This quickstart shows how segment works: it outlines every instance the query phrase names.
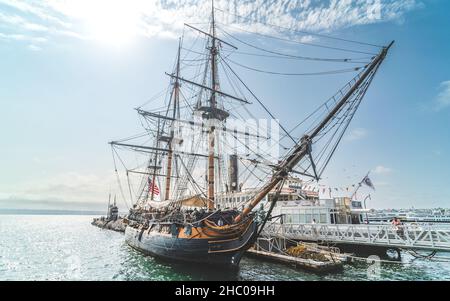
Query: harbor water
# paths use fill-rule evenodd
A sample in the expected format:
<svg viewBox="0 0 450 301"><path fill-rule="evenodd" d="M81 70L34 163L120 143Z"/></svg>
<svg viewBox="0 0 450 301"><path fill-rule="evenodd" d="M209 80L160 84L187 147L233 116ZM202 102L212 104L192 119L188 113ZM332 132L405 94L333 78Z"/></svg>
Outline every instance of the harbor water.
<svg viewBox="0 0 450 301"><path fill-rule="evenodd" d="M363 262L346 264L341 272L324 275L319 275L274 263L265 262L245 256L238 271L202 268L202 267L162 261L141 254L124 244L124 234L100 229L91 225L92 216L54 215L0 215L0 280L199 280L331 280L450 280L450 262L436 262L415 258L405 253L401 263L367 263ZM446 256L450 258L450 254L437 254L441 257Z"/></svg>

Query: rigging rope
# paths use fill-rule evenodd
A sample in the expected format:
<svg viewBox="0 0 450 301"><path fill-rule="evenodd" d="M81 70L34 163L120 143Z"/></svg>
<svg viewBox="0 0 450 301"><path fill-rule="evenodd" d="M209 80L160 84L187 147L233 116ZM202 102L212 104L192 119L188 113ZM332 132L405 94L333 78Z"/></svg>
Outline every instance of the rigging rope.
<svg viewBox="0 0 450 301"><path fill-rule="evenodd" d="M126 173L128 185L128 187L130 195L130 200L133 200L133 196L132 192L131 187L129 176L129 172L127 171Z"/></svg>
<svg viewBox="0 0 450 301"><path fill-rule="evenodd" d="M272 119L277 120L275 117L268 109L263 103L253 92L237 74L225 60L223 60L226 65L230 70L236 77L247 90L255 99L269 115ZM297 142L284 127L281 123L279 123L280 127L286 134L294 143L296 146L297 144Z"/></svg>
<svg viewBox="0 0 450 301"><path fill-rule="evenodd" d="M357 100L354 108L352 114L350 114L350 117L345 125L332 150L328 156L325 163L324 164L323 168L319 171L319 178L321 177L326 167L329 163L344 135L355 115L355 114L361 103L363 98L367 91L369 87L375 73L376 73L376 68L375 71L369 79L365 86L357 97L358 98L360 99Z"/></svg>
<svg viewBox="0 0 450 301"><path fill-rule="evenodd" d="M368 60L373 58L374 57L369 57L350 59L332 59L322 58L306 57L294 55L284 54L278 53L280 54L275 55L254 53L248 52L235 51L231 51L230 50L229 55L233 54L237 54L251 56L262 57L280 59L302 60L323 61L329 62L350 63L354 63L365 64L368 62L360 62L363 60Z"/></svg>
<svg viewBox="0 0 450 301"><path fill-rule="evenodd" d="M128 206L128 202L126 200L125 194L124 194L121 183L120 178L118 171L116 162L114 153L116 153L116 155L118 155L116 151L112 145L111 147L112 153L114 165L116 175L119 186L119 189L121 193L121 195L125 204L128 210L130 207ZM131 202L132 204L132 199Z"/></svg>
<svg viewBox="0 0 450 301"><path fill-rule="evenodd" d="M375 53L360 51L347 49L343 48L328 46L302 42L289 40L287 39L275 37L268 35L250 31L239 29L245 32L270 38L280 40L287 42L293 42L309 46L324 48L326 49L342 51L355 53L369 55L376 55ZM226 31L220 28L219 29L228 36L237 41L250 47L268 52L270 51L264 50L264 49L257 46L255 46L236 37L232 35Z"/></svg>
<svg viewBox="0 0 450 301"><path fill-rule="evenodd" d="M259 236L264 229L264 227L271 216L271 214L279 198L282 189L286 180L285 176L283 179L278 185L276 192L271 201L271 204L269 209L268 212L267 212L262 224L260 225L259 230L257 234L257 238Z"/></svg>
<svg viewBox="0 0 450 301"><path fill-rule="evenodd" d="M361 70L364 67L357 67L348 69L344 69L328 71L319 72L303 73L285 73L272 71L264 70L259 69L247 66L240 63L238 63L230 59L225 59L227 60L234 64L246 69L257 72L262 73L275 75L292 76L307 76L326 75L330 75L344 73L353 72Z"/></svg>
<svg viewBox="0 0 450 301"><path fill-rule="evenodd" d="M353 40L340 38L327 35L300 30L284 27L281 26L268 23L262 23L258 21L252 20L251 18L232 13L218 8L214 9L226 14L236 16L234 17L245 19L251 22L255 22L268 26L288 31L299 33L306 35L311 35L329 39L335 40L362 45L376 47L380 48L384 47L379 45Z"/></svg>
<svg viewBox="0 0 450 301"><path fill-rule="evenodd" d="M291 129L289 133L291 134L298 128L317 113L323 108L325 107L328 111L329 110L328 105L331 101L335 101L333 102L336 103L336 96L339 94L343 95L344 93L344 89L351 86L352 83L355 82L360 77L361 73L360 73L351 80L333 96L326 101L322 104L314 111L294 127ZM311 130L311 126L307 131L307 132ZM317 123L316 122L315 120L312 124L313 124ZM282 139L284 138L283 136Z"/></svg>
<svg viewBox="0 0 450 301"><path fill-rule="evenodd" d="M355 92L353 100L347 102L350 104L345 111L343 106L334 119L337 120L334 124L330 124L325 127L322 132L319 138L314 141L314 143L317 143L337 126L337 128L329 139L327 143L323 146L321 151L314 159L315 164L318 171L318 177L320 178L328 165L337 148L341 141L363 98L364 94L368 87L367 81L363 86ZM329 146L330 147L333 141L334 143L331 152L327 154ZM322 158L326 155L325 162L320 167ZM307 170L311 167L313 163L309 161L309 165L304 169ZM344 112L343 116L339 117L340 112ZM338 134L338 138L335 142L335 138ZM301 165L305 160L299 164ZM344 126L342 130L340 129Z"/></svg>

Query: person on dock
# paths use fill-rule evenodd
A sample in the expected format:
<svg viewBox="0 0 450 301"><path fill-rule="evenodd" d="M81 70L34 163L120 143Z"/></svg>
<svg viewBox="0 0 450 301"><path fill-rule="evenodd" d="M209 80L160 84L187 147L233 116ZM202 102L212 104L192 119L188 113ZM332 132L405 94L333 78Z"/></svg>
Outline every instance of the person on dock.
<svg viewBox="0 0 450 301"><path fill-rule="evenodd" d="M395 228L398 228L401 224L401 222L399 218L395 217L394 217L391 223Z"/></svg>
<svg viewBox="0 0 450 301"><path fill-rule="evenodd" d="M396 230L397 235L398 235L402 238L404 238L404 233L402 225L402 223L399 218L395 217L394 218L392 221L392 224L394 228L394 230Z"/></svg>
<svg viewBox="0 0 450 301"><path fill-rule="evenodd" d="M313 218L311 222L312 226L312 230L315 236L318 236L318 232L316 226L316 220L314 219Z"/></svg>

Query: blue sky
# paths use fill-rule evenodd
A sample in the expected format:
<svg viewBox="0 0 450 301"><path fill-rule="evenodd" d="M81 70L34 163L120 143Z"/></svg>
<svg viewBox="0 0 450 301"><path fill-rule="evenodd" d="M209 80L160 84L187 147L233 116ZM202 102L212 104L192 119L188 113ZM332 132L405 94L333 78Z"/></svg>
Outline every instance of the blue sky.
<svg viewBox="0 0 450 301"><path fill-rule="evenodd" d="M171 69L176 52L177 38L183 31L183 22L207 23L209 1L108 1L45 1L16 1L0 0L0 104L1 108L0 131L0 208L103 209L110 187L115 185L109 141L142 131L134 109L167 86L168 80L163 73ZM217 7L247 15L255 14L264 21L291 28L323 33L343 38L381 44L396 40L396 44L383 65L325 176L324 183L334 187L346 186L356 183L370 170L377 191L361 191L372 195L371 207L379 208L420 207L450 207L450 142L448 138L450 125L450 2L442 0L416 1L409 0L383 1L380 18L367 17L367 1L261 1L230 2L218 1ZM334 93L347 77L340 76L276 79L262 75L252 75L241 69L243 76L271 110L290 127ZM269 30L261 25L247 24L248 29L262 31ZM274 62L256 62L268 69L278 68ZM281 43L272 46L281 50L287 46ZM290 51L314 51L291 47ZM316 55L326 55L317 49Z"/></svg>

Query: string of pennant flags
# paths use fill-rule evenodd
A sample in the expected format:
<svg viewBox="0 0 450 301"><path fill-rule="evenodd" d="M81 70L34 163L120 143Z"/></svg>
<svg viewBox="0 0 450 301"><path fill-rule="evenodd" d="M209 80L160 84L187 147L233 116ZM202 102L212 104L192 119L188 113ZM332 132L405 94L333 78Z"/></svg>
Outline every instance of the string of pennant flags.
<svg viewBox="0 0 450 301"><path fill-rule="evenodd" d="M312 185L304 186L303 189L306 190L316 192L320 192L324 193L328 191L328 192L337 191L345 191L349 192L350 190L350 189L358 187L358 184L354 184L346 187L330 187L323 185L319 185L319 187L314 186Z"/></svg>
<svg viewBox="0 0 450 301"><path fill-rule="evenodd" d="M367 176L363 178L363 179L360 183L347 186L343 187L330 187L325 185L319 184L318 188L317 185L307 185L302 187L302 189L309 191L326 193L327 192L331 193L332 192L350 192L350 191L360 187L364 184L369 187L375 190L375 188L372 182L368 176Z"/></svg>

